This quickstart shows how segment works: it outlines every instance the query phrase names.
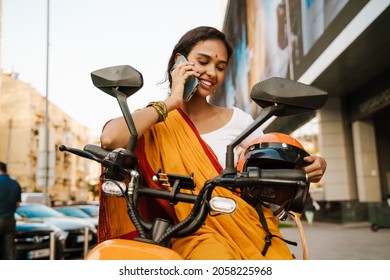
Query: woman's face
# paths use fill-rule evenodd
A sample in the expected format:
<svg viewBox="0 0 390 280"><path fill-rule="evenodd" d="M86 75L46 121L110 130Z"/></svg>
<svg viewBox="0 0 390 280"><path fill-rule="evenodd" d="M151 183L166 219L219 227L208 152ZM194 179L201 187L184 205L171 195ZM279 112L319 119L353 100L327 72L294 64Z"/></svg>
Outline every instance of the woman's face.
<svg viewBox="0 0 390 280"><path fill-rule="evenodd" d="M187 57L188 61L191 61L195 63L195 66L198 70L200 75L198 78L200 83L198 87L197 94L205 97L215 92L222 81L223 81L228 61L228 57L226 48L223 42L217 39L211 39L209 40L201 41L195 45Z"/></svg>

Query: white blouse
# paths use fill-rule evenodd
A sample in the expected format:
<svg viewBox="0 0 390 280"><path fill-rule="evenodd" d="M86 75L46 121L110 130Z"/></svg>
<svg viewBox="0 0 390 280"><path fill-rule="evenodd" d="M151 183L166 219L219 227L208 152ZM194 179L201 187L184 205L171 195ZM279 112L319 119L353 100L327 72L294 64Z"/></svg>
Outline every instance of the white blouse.
<svg viewBox="0 0 390 280"><path fill-rule="evenodd" d="M201 134L202 139L212 148L218 159L222 167L225 168L226 164L226 146L230 144L254 121L251 115L236 107L233 107L233 114L231 119L223 126L211 132L205 134ZM241 150L244 148L256 137L263 135L263 131L257 129L239 144L234 150L235 154L235 164L237 164L238 157Z"/></svg>

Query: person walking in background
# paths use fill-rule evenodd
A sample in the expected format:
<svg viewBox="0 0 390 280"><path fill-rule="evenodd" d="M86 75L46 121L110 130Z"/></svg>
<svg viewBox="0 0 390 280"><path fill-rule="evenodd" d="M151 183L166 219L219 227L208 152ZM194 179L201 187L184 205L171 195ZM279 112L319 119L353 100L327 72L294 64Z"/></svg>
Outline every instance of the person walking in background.
<svg viewBox="0 0 390 280"><path fill-rule="evenodd" d="M313 224L314 220L315 211L319 210L320 208L319 204L315 201L309 193L305 204L304 213L307 221L310 226Z"/></svg>
<svg viewBox="0 0 390 280"><path fill-rule="evenodd" d="M4 162L0 162L0 260L11 260L16 259L15 241L14 243L16 229L15 212L21 201L21 188L18 182L10 177L7 173L7 166Z"/></svg>

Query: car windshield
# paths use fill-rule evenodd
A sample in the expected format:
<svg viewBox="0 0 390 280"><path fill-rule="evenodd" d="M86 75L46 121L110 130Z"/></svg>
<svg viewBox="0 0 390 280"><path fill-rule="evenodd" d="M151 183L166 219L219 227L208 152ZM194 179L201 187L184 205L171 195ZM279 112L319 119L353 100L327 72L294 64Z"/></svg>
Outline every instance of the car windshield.
<svg viewBox="0 0 390 280"><path fill-rule="evenodd" d="M38 204L30 204L26 205L20 205L17 209L16 211L20 216L30 218L37 218L58 217L64 217L65 215L47 206Z"/></svg>
<svg viewBox="0 0 390 280"><path fill-rule="evenodd" d="M83 218L90 218L90 216L86 213L80 209L79 208L71 207L63 207L61 208L54 208L58 211L68 216Z"/></svg>
<svg viewBox="0 0 390 280"><path fill-rule="evenodd" d="M99 208L98 206L90 205L87 205L83 206L79 206L79 208L90 216L93 217L97 217L99 213Z"/></svg>

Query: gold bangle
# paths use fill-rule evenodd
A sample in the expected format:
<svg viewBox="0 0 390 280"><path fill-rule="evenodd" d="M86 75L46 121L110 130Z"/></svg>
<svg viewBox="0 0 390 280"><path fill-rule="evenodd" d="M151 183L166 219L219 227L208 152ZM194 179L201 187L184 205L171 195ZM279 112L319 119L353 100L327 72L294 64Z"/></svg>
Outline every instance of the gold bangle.
<svg viewBox="0 0 390 280"><path fill-rule="evenodd" d="M160 122L165 121L166 117L167 117L168 113L166 105L163 101L159 101L155 102L151 102L145 107L153 107L156 111L159 117L157 122Z"/></svg>

